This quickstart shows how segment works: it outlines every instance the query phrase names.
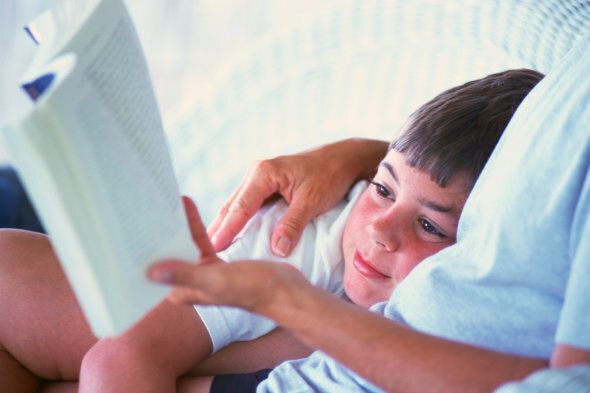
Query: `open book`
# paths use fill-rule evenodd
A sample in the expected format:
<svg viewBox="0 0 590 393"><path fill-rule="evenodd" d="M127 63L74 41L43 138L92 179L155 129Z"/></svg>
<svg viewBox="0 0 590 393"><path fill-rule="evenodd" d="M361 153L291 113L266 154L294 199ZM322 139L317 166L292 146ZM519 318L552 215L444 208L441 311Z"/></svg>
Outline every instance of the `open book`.
<svg viewBox="0 0 590 393"><path fill-rule="evenodd" d="M196 260L198 253L191 239L157 105L143 53L131 20L122 0L64 0L35 20L26 30L39 45L38 54L24 77L23 87L35 101L22 117L3 128L3 135L9 152L57 253L78 300L95 334L99 336L117 335L130 327L165 297L166 289L148 281L145 274L147 266L164 256Z"/></svg>

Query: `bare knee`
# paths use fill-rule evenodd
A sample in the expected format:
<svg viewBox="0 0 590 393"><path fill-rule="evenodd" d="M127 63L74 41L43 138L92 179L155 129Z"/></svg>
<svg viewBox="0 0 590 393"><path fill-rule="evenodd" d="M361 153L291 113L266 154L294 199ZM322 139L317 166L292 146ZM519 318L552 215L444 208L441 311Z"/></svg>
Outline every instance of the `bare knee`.
<svg viewBox="0 0 590 393"><path fill-rule="evenodd" d="M90 375L97 375L103 373L109 373L111 368L115 370L128 364L139 364L138 360L141 356L139 351L135 351L129 347L125 348L117 339L101 339L87 351L83 358L81 366L81 377Z"/></svg>
<svg viewBox="0 0 590 393"><path fill-rule="evenodd" d="M139 368L148 366L148 361L144 357L144 351L140 348L128 345L124 345L120 340L114 339L102 339L97 342L84 356L81 364L80 379L82 386L87 385L95 385L97 380L101 383L106 383L130 372L131 367L139 373Z"/></svg>
<svg viewBox="0 0 590 393"><path fill-rule="evenodd" d="M97 391L130 391L155 392L176 391L176 379L187 371L210 351L210 344L203 322L198 323L193 308L174 305L164 301L133 328L117 338L103 339L96 343L84 356L80 377L81 391L86 392L86 386L102 386Z"/></svg>
<svg viewBox="0 0 590 393"><path fill-rule="evenodd" d="M102 339L95 344L85 355L83 359L80 374L80 385L81 391L144 391L138 388L143 384L151 383L153 388L159 384L174 386L177 375L152 352L149 347L141 343L126 339Z"/></svg>

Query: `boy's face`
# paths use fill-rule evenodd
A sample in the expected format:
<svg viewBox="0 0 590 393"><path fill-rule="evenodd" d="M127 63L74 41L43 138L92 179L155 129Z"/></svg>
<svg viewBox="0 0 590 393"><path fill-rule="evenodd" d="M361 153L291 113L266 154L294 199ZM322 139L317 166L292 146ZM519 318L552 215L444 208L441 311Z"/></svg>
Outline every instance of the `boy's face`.
<svg viewBox="0 0 590 393"><path fill-rule="evenodd" d="M409 273L422 260L455 242L458 220L468 194L468 181L462 176L457 176L450 181L445 188L439 187L436 182L432 181L429 174L406 165L404 154L391 150L380 165L372 184L363 193L354 207L348 220L344 231L342 245L345 262L344 285L348 297L355 303L365 307L389 299L393 290Z"/></svg>

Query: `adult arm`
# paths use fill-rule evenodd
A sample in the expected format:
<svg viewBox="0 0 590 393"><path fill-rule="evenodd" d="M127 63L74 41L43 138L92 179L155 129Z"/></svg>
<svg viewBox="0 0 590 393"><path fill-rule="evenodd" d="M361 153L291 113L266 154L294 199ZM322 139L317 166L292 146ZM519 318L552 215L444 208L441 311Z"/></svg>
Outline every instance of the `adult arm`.
<svg viewBox="0 0 590 393"><path fill-rule="evenodd" d="M386 153L388 144L383 141L356 138L341 141L297 154L259 161L251 167L242 185L233 193L209 228L209 233L216 251L225 249L247 222L263 204L266 199L277 194L283 197L289 204L289 208L273 232L271 243L272 251L279 256L288 256L297 243L306 224L314 217L328 210L340 201L355 181L372 176L375 169Z"/></svg>
<svg viewBox="0 0 590 393"><path fill-rule="evenodd" d="M309 345L327 353L341 363L387 391L417 392L438 391L468 392L481 391L490 391L507 382L524 378L534 371L548 367L565 367L583 363L590 364L590 351L557 343L551 361L507 354L475 347L421 333L350 304L341 301L313 287L305 291L295 289L294 293L278 297L289 300L292 305L286 307L282 303L269 311L269 315L274 316L279 324L293 331ZM330 326L330 335L325 334L324 326ZM300 310L297 315L293 310Z"/></svg>
<svg viewBox="0 0 590 393"><path fill-rule="evenodd" d="M220 263L203 230L195 230L196 242L204 255L199 265L178 261L164 261L149 269L149 276L152 280L176 285L169 298L176 302L226 305L240 307L268 317L292 332L303 342L309 346L323 351L375 384L389 391L489 391L505 382L522 378L535 370L548 366L548 360L515 356L478 348L420 333L347 302L340 300L310 284L298 270L287 264L259 261L244 261L228 264ZM325 326L330 326L330 334L326 335Z"/></svg>
<svg viewBox="0 0 590 393"><path fill-rule="evenodd" d="M482 349L420 333L350 303L340 300L308 283L299 271L288 265L269 262L255 261L235 262L231 264L202 265L197 266L177 261L165 261L150 269L150 278L177 285L170 296L176 302L220 303L241 307L274 319L278 324L294 333L298 338L311 347L324 351L341 363L387 391L455 391L490 391L503 383L524 377L533 371L548 366L548 360L515 356ZM326 334L325 326L330 326L330 335Z"/></svg>

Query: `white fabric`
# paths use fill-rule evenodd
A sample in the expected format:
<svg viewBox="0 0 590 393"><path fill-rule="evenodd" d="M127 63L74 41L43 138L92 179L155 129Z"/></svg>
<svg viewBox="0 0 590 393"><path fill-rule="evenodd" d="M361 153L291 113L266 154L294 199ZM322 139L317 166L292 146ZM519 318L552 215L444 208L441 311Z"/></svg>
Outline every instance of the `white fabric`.
<svg viewBox="0 0 590 393"><path fill-rule="evenodd" d="M287 207L284 201L278 201L260 210L250 221L229 248L218 254L221 258L229 262L246 259L260 259L290 263L301 271L311 283L341 298L345 295L342 282L344 267L341 246L342 237L346 221L355 202L367 186L367 182L359 182L350 192L347 198L325 214L319 216L306 226L300 241L288 258L279 258L270 252L270 238L277 223L283 216ZM214 352L235 341L251 340L270 332L276 325L273 321L237 308L228 307L195 305L195 307L206 327L212 340Z"/></svg>

